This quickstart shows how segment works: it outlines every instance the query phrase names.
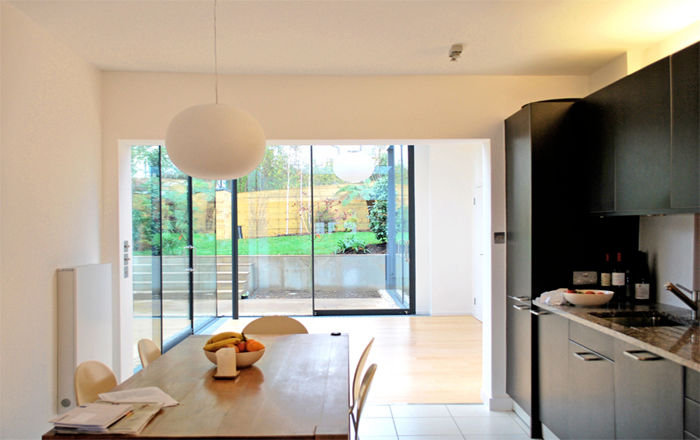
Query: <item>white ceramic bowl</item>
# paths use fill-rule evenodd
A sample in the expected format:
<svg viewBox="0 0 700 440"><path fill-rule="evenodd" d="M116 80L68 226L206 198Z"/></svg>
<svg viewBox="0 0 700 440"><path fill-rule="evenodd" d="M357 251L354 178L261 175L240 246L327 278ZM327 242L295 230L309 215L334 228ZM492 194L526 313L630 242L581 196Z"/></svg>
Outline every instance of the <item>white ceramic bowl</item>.
<svg viewBox="0 0 700 440"><path fill-rule="evenodd" d="M236 364L237 368L243 368L252 365L256 362L264 355L265 349L253 352L248 352L236 353ZM216 353L203 350L205 355L212 363L217 364Z"/></svg>
<svg viewBox="0 0 700 440"><path fill-rule="evenodd" d="M582 306L600 306L606 304L612 299L614 292L605 290L585 289L577 289L577 293L570 293L564 292L563 294L566 300L573 305ZM592 294L584 292L586 292L595 292Z"/></svg>

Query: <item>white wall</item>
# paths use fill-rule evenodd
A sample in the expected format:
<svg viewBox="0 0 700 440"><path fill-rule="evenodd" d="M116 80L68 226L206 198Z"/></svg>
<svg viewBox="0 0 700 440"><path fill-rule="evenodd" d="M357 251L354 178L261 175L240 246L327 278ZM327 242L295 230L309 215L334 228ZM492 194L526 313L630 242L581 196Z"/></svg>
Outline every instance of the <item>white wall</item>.
<svg viewBox="0 0 700 440"><path fill-rule="evenodd" d="M37 438L49 428L48 420L55 412L57 363L56 342L56 268L99 261L101 189L100 74L12 6L2 1L2 156L0 179L1 196L0 223L2 295L0 299L0 438Z"/></svg>
<svg viewBox="0 0 700 440"><path fill-rule="evenodd" d="M490 141L491 155L488 159L493 171L489 184L492 190L491 227L493 231L505 231L505 190L503 121L525 103L545 99L584 96L588 89L588 78L567 76L449 76L222 76L219 83L220 101L242 106L261 122L268 139L371 139L375 140L486 139ZM175 114L190 105L211 101L213 94L212 75L112 72L103 74L103 199L104 205L102 255L104 261L114 263L114 292L119 292L120 242L119 221L119 182L120 158L118 145L119 139L163 139L167 125ZM492 361L493 371L485 374L485 396L492 402L508 402L505 392L505 246L496 244L491 250L492 277L489 281L493 297L483 299L487 311L492 300L491 316L484 318L484 340L493 343L493 353L485 353L485 359Z"/></svg>
<svg viewBox="0 0 700 440"><path fill-rule="evenodd" d="M683 49L688 46L700 41L700 21L691 25L655 44L647 47L628 48L628 50L607 64L591 74L589 77L589 93L594 92L656 61Z"/></svg>
<svg viewBox="0 0 700 440"><path fill-rule="evenodd" d="M656 291L658 302L686 308L684 304L670 292L665 291L663 284L668 281L681 284L691 289L693 285L693 279L694 257L693 253L694 231L694 214L689 214L677 215L644 217L640 217L639 246L640 250L648 253L652 273L656 275L657 286Z"/></svg>
<svg viewBox="0 0 700 440"><path fill-rule="evenodd" d="M428 274L429 280L426 285L419 285L417 291L417 312L435 315L473 314L474 278L483 275L474 271L476 262L473 250L475 246L473 230L477 223L472 202L473 192L480 179L483 143L477 140L436 142L422 148L428 151L423 160L427 160L427 173L416 174L416 188L429 188L421 198L417 189L416 200L416 243L424 243L423 253L416 266L416 274ZM425 296L429 297L429 308L424 308L427 302Z"/></svg>

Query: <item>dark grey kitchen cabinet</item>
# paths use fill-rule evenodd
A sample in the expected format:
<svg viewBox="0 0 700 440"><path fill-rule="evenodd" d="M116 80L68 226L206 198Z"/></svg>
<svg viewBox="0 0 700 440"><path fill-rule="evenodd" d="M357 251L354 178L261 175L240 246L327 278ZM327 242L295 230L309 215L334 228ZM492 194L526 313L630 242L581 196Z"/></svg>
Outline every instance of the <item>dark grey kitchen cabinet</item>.
<svg viewBox="0 0 700 440"><path fill-rule="evenodd" d="M537 315L539 370L539 391L540 421L560 439L570 438L567 422L568 412L568 339L569 323L566 318L541 310L534 310L533 313Z"/></svg>
<svg viewBox="0 0 700 440"><path fill-rule="evenodd" d="M560 220L560 216L551 214L566 212L568 203L571 199L567 182L575 182L568 174L567 161L576 160L571 153L572 144L569 140L572 124L571 111L575 100L529 103L505 121L506 160L507 260L506 292L508 296L506 318L507 343L506 358L506 391L533 419L531 436L539 437L538 407L533 404L533 360L532 351L533 323L529 310L531 298L546 290L567 284L570 271L565 258L561 258L560 248L567 229L573 226Z"/></svg>
<svg viewBox="0 0 700 440"><path fill-rule="evenodd" d="M656 439L678 439L683 437L683 370L682 366L626 343L615 340L615 430L616 438L625 439L651 438Z"/></svg>
<svg viewBox="0 0 700 440"><path fill-rule="evenodd" d="M584 145L579 147L584 159L584 174L587 185L586 195L590 213L637 214L656 212L667 212L670 208L670 152L671 146L670 63L669 58L665 58L630 75L584 98L580 129Z"/></svg>
<svg viewBox="0 0 700 440"><path fill-rule="evenodd" d="M506 321L507 325L506 392L527 414L531 415L531 381L532 377L531 358L532 345L531 340L531 325L528 301L524 301L508 298L507 302Z"/></svg>
<svg viewBox="0 0 700 440"><path fill-rule="evenodd" d="M569 341L568 374L569 381L568 386L567 424L570 437L582 439L610 439L615 438L615 406L614 383L614 363L600 354L573 341Z"/></svg>
<svg viewBox="0 0 700 440"><path fill-rule="evenodd" d="M685 372L684 427L684 438L689 439L696 439L700 438L700 372L685 368Z"/></svg>
<svg viewBox="0 0 700 440"><path fill-rule="evenodd" d="M700 206L700 71L700 43L697 43L671 56L671 107L672 123L671 146L671 208L697 210Z"/></svg>
<svg viewBox="0 0 700 440"><path fill-rule="evenodd" d="M626 77L620 81L621 128L620 136L615 143L615 211L619 213L638 213L670 210L670 135L671 131L670 112L670 74L669 59L665 58Z"/></svg>
<svg viewBox="0 0 700 440"><path fill-rule="evenodd" d="M581 163L584 169L579 173L585 181L583 197L591 213L612 213L615 209L615 144L622 135L622 100L623 84L618 81L586 97L581 104L581 136L582 144L580 148Z"/></svg>

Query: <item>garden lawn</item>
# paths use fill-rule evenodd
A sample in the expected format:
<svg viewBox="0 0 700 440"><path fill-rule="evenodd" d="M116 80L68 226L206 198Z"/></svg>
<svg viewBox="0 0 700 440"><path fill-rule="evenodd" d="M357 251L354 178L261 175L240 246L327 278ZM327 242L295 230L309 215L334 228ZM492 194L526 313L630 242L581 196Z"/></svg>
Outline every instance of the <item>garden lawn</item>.
<svg viewBox="0 0 700 440"><path fill-rule="evenodd" d="M255 238L238 240L239 255L311 255L311 241L309 235L291 235L285 236ZM212 234L196 234L194 242L197 255L215 255L218 246L218 255L231 255L231 240L221 240L216 244ZM334 254L338 246L337 243L340 239L352 236L352 232L336 232L328 234L317 234L314 243L315 255L325 255ZM371 231L356 232L355 236L367 245L380 243ZM144 252L137 252L138 255L148 255ZM183 249L179 245L177 249ZM166 254L174 254L166 252Z"/></svg>

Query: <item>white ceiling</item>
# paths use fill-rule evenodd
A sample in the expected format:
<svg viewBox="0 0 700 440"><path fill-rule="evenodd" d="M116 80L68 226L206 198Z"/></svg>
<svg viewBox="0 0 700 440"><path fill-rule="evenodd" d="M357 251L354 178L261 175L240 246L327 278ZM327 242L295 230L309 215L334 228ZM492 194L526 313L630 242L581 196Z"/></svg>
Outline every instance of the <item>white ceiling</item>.
<svg viewBox="0 0 700 440"><path fill-rule="evenodd" d="M254 1L218 0L218 57L220 72L242 74L322 74L345 75L394 74L497 74L516 75L589 74L628 49L647 47L700 20L700 0L523 0L401 1L322 0ZM19 0L10 2L88 61L105 70L185 72L213 72L213 0L42 0ZM448 48L455 42L464 43L465 51L457 63L447 61Z"/></svg>

